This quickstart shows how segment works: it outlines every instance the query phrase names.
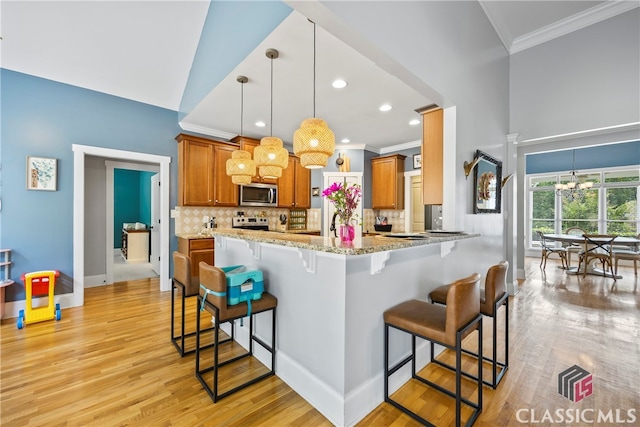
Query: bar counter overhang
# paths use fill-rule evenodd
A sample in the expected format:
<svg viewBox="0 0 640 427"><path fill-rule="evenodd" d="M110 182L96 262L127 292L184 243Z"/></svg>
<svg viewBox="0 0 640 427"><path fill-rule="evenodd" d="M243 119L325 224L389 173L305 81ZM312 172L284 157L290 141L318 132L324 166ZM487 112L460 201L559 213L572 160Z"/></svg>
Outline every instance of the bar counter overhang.
<svg viewBox="0 0 640 427"><path fill-rule="evenodd" d="M430 291L436 287L473 273L464 261L470 257L477 257L477 247L471 243L478 234L436 235L416 240L381 237L364 237L355 241L352 246L341 245L338 238L307 236L245 230L219 229L213 232L215 239L215 262L217 266L242 265L263 270L266 290L278 298L276 357L276 374L334 424L340 426L354 425L383 401L383 312L391 306L413 298L426 300ZM406 356L411 349L408 336L391 332L390 339L390 364L394 363ZM267 342L271 342L270 320L267 315L257 315L256 334ZM390 380L390 393L410 379L410 364ZM236 339L244 346L248 346L248 321L241 328L238 321L236 325ZM422 342L418 350L417 367L424 367L429 359L429 347ZM260 352L261 346L255 346L257 359L269 367L269 356Z"/></svg>

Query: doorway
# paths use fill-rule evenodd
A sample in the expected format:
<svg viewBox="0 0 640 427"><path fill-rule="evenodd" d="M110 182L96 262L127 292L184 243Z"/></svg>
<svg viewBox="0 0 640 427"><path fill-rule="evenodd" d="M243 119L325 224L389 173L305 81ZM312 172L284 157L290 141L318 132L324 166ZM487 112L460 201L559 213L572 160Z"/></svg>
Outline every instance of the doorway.
<svg viewBox="0 0 640 427"><path fill-rule="evenodd" d="M72 149L74 153L74 169L73 202L74 221L73 232L73 265L74 285L72 294L61 295L59 300L63 308L84 305L85 258L85 156L92 156L109 158L119 161L139 162L159 166L160 182L168 185L160 185L160 223L159 227L160 241L160 291L168 291L170 287L169 266L169 221L170 206L169 208L170 157L120 150L73 144ZM113 230L111 230L111 240L113 240ZM113 221L110 226L113 228Z"/></svg>
<svg viewBox="0 0 640 427"><path fill-rule="evenodd" d="M158 194L154 195L154 190L159 194L159 165L127 162L118 162L106 159L106 204L106 278L105 283L110 284L121 281L152 277L157 277L159 273L159 259L154 266L151 257L159 258L159 234L160 228L156 226L154 232L154 224L158 226L160 206ZM149 186L150 198L149 204L146 208L150 211L150 230L149 235L151 243L149 247L150 256L148 262L135 264L128 264L116 249L119 245L116 236L120 236L120 228L115 222L115 175L117 170L123 170L154 173L150 178Z"/></svg>

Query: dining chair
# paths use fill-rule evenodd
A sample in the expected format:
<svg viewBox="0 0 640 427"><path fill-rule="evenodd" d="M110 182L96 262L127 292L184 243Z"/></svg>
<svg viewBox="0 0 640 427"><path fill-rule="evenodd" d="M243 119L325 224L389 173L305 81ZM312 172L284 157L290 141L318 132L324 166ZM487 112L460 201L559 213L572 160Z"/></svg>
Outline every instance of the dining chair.
<svg viewBox="0 0 640 427"><path fill-rule="evenodd" d="M555 253L560 257L561 262L564 269L568 268L567 261L567 249L563 247L557 247L549 246L546 239L544 235L541 231L535 231L538 235L540 242L542 252L541 253L541 259L540 266L543 270L546 269L546 263L549 256Z"/></svg>
<svg viewBox="0 0 640 427"><path fill-rule="evenodd" d="M633 261L634 265L634 271L636 277L638 273L637 265L640 260L640 250L633 250L631 247L627 246L623 248L618 248L618 246L614 244L613 249L613 254L615 261L615 275L619 274L618 273L618 264L619 260L629 260ZM640 234L638 234L637 239L640 239ZM638 249L637 245L635 249Z"/></svg>
<svg viewBox="0 0 640 427"><path fill-rule="evenodd" d="M571 263L571 258L572 254L579 255L583 249L584 245L580 243L571 243L565 247L567 251L567 267L570 267ZM564 234L571 235L579 236L583 236L587 231L579 227L570 227L566 229Z"/></svg>
<svg viewBox="0 0 640 427"><path fill-rule="evenodd" d="M598 259L602 262L603 272L605 275L608 266L612 276L616 281L616 276L613 269L613 254L612 245L617 236L597 234L584 234L585 239L584 248L580 255L579 269L583 261L584 263L583 277L585 277L588 269L589 261L594 259Z"/></svg>

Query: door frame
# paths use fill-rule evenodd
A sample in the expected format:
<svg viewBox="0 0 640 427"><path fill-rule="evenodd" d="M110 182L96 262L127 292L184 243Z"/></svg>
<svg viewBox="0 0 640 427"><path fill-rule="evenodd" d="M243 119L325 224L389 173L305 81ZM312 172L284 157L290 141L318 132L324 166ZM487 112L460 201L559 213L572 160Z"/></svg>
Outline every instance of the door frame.
<svg viewBox="0 0 640 427"><path fill-rule="evenodd" d="M412 202L411 181L411 177L421 175L421 169L417 169L419 170L415 170L404 172L404 197L405 203L404 214L405 220L404 229L407 233L411 230L412 216Z"/></svg>
<svg viewBox="0 0 640 427"><path fill-rule="evenodd" d="M160 218L161 222L160 239L161 255L160 290L167 292L170 288L169 265L169 220L170 204L169 197L170 167L171 157L163 156L106 148L73 144L71 149L74 153L73 220L73 269L74 281L72 298L70 302L70 307L84 305L84 269L85 211L85 159L86 155L110 158L115 160L136 161L160 165L160 177L162 185L160 195Z"/></svg>
<svg viewBox="0 0 640 427"><path fill-rule="evenodd" d="M113 271L114 267L113 256L113 251L115 243L113 236L114 232L114 169L132 170L148 172L154 172L159 174L160 168L158 164L145 164L105 160L106 172L106 237L105 241L106 245L106 284L113 284Z"/></svg>

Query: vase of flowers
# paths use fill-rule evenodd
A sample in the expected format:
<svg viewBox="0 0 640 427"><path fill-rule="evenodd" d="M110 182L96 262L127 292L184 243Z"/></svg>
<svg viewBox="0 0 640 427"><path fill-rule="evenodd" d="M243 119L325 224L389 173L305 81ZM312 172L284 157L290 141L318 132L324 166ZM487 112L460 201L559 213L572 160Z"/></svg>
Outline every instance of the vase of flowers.
<svg viewBox="0 0 640 427"><path fill-rule="evenodd" d="M355 236L355 228L354 223L358 224L359 217L356 213L356 209L360 201L362 194L361 186L357 184L347 185L347 183L337 183L337 181L323 191L323 196L327 198L334 205L336 214L340 221L340 234L341 242L348 243L352 242Z"/></svg>

